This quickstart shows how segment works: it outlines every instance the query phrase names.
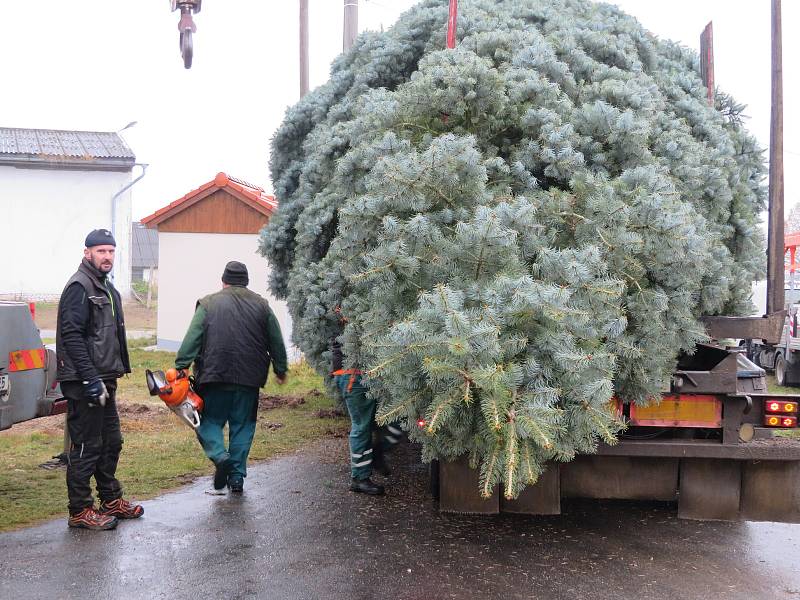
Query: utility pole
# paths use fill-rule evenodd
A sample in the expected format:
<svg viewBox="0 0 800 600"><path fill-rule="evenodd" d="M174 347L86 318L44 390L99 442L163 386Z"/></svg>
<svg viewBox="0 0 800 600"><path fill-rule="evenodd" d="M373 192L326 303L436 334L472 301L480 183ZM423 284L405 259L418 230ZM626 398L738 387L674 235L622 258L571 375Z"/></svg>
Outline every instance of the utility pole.
<svg viewBox="0 0 800 600"><path fill-rule="evenodd" d="M783 105L781 0L772 0L772 85L770 147L769 182L769 223L768 256L768 283L772 284L767 296L767 314L784 310L785 299L784 288L785 282L784 249L784 184L783 161Z"/></svg>
<svg viewBox="0 0 800 600"><path fill-rule="evenodd" d="M300 68L300 98L304 97L309 92L309 68L308 45L308 0L299 0L299 46Z"/></svg>
<svg viewBox="0 0 800 600"><path fill-rule="evenodd" d="M352 47L354 41L358 34L358 0L344 0L344 17L343 40L343 50L345 51Z"/></svg>

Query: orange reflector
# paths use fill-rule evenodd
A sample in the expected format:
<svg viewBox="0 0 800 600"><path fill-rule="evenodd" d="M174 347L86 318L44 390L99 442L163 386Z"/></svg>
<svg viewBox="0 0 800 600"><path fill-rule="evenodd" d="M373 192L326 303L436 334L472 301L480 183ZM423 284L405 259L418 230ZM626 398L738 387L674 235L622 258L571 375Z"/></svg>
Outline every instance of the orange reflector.
<svg viewBox="0 0 800 600"><path fill-rule="evenodd" d="M15 372L33 369L40 369L45 367L45 348L13 351L9 353L9 372Z"/></svg>
<svg viewBox="0 0 800 600"><path fill-rule="evenodd" d="M779 415L766 415L764 419L764 424L769 427L793 428L797 426L797 416Z"/></svg>
<svg viewBox="0 0 800 600"><path fill-rule="evenodd" d="M765 400L765 412L772 413L793 413L798 411L798 403L794 401L782 401L773 399L771 400Z"/></svg>
<svg viewBox="0 0 800 600"><path fill-rule="evenodd" d="M634 404L630 404L630 424L639 426L682 427L720 428L722 424L722 403L718 396L694 394L664 395L659 404L646 407L641 407Z"/></svg>

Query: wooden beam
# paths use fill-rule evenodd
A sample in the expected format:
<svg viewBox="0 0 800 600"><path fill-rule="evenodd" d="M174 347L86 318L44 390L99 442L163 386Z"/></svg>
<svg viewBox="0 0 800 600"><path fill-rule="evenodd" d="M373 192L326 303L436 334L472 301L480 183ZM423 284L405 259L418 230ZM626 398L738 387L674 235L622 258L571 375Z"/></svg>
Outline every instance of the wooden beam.
<svg viewBox="0 0 800 600"><path fill-rule="evenodd" d="M343 40L343 50L345 51L351 48L358 34L358 0L344 0L344 17Z"/></svg>
<svg viewBox="0 0 800 600"><path fill-rule="evenodd" d="M458 4L458 0L449 0L449 10L447 36L447 47L451 49L455 48L456 40L457 20Z"/></svg>
<svg viewBox="0 0 800 600"><path fill-rule="evenodd" d="M707 89L707 98L710 106L714 107L714 88L715 84L714 75L713 33L713 26L711 21L706 26L701 35L700 42L700 64L701 76L703 83Z"/></svg>
<svg viewBox="0 0 800 600"><path fill-rule="evenodd" d="M309 68L308 45L308 0L299 0L300 4L299 9L299 46L300 68L300 98L304 97L309 92Z"/></svg>
<svg viewBox="0 0 800 600"><path fill-rule="evenodd" d="M783 160L783 104L781 0L772 0L772 96L770 142L769 187L769 226L768 233L767 314L783 310L785 302L784 287L785 283L784 262L784 183Z"/></svg>

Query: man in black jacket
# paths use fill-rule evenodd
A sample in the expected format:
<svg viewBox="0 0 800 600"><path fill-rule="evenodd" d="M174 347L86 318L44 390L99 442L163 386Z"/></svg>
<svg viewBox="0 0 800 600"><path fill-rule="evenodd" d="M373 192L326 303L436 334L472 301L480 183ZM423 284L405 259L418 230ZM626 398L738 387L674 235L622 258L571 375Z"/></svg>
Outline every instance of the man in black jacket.
<svg viewBox="0 0 800 600"><path fill-rule="evenodd" d="M99 229L89 233L85 242L84 257L77 271L67 283L59 301L56 338L57 374L63 394L68 401L67 426L71 440L66 478L69 501L68 526L96 530L114 529L120 518L139 518L143 513L143 507L124 500L122 488L115 475L123 440L115 396L118 378L130 371L121 297L107 276L113 267L116 243L108 230ZM99 509L95 510L90 481L94 475L100 502Z"/></svg>

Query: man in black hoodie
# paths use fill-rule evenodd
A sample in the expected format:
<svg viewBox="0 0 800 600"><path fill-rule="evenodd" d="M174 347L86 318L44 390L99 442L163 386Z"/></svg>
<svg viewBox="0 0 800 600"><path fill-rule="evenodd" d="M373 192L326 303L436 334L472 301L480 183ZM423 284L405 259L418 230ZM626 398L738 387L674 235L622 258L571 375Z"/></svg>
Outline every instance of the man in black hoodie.
<svg viewBox="0 0 800 600"><path fill-rule="evenodd" d="M96 530L114 529L120 518L139 518L143 513L143 507L124 500L122 488L115 475L123 440L115 397L117 379L130 371L121 297L107 276L113 268L116 243L108 230L99 229L89 233L85 242L84 257L77 271L67 283L59 301L56 338L57 374L63 394L68 401L67 426L71 440L66 478L69 501L68 526ZM95 511L90 481L93 475L101 503Z"/></svg>

